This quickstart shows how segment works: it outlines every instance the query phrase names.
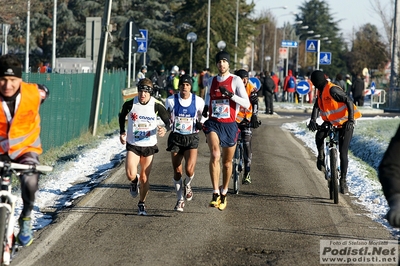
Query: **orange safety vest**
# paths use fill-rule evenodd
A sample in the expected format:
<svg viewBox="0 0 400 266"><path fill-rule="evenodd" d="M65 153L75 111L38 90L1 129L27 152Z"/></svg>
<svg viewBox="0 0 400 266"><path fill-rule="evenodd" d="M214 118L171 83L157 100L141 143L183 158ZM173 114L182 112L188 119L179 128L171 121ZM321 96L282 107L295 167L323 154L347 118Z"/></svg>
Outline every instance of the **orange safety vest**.
<svg viewBox="0 0 400 266"><path fill-rule="evenodd" d="M20 102L18 106L16 106L14 117L9 121L8 121L6 112L4 108L7 103L0 97L2 108L0 108L0 154L7 154L13 160L28 152L33 152L38 154L42 154L42 150L40 138L40 121L39 108L41 103L41 99L37 84L34 84L22 82L20 89Z"/></svg>
<svg viewBox="0 0 400 266"><path fill-rule="evenodd" d="M344 124L348 119L348 110L346 104L343 102L338 102L333 99L330 93L331 88L338 85L328 82L321 94L319 94L318 100L318 104L320 111L321 118L325 121L329 122L335 126L340 126ZM361 113L353 103L354 113L354 119L357 119L361 117Z"/></svg>
<svg viewBox="0 0 400 266"><path fill-rule="evenodd" d="M238 123L242 122L245 117L249 122L251 119L251 117L253 113L253 108L252 103L248 109L247 109L241 106L240 107L239 111L236 118L236 122ZM249 82L246 85L246 91L248 96L250 97L251 94L254 90L255 88L256 87Z"/></svg>

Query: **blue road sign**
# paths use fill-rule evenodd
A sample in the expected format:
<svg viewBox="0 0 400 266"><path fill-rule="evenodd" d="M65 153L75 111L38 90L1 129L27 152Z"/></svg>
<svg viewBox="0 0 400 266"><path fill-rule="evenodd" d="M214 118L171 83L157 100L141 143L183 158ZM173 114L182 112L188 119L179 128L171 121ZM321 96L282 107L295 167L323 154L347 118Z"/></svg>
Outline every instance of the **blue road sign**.
<svg viewBox="0 0 400 266"><path fill-rule="evenodd" d="M255 77L250 77L249 79L250 83L254 85L257 89L257 92L261 87L261 83L259 79Z"/></svg>
<svg viewBox="0 0 400 266"><path fill-rule="evenodd" d="M147 52L147 41L144 41L136 40L137 44L137 52L139 53L143 53Z"/></svg>
<svg viewBox="0 0 400 266"><path fill-rule="evenodd" d="M321 66L322 65L330 65L331 63L331 52L320 52L319 61Z"/></svg>
<svg viewBox="0 0 400 266"><path fill-rule="evenodd" d="M281 46L284 47L296 47L298 46L298 42L296 41L283 40L281 43Z"/></svg>
<svg viewBox="0 0 400 266"><path fill-rule="evenodd" d="M371 90L371 94L374 94L376 89L376 85L374 81L372 81L370 86Z"/></svg>
<svg viewBox="0 0 400 266"><path fill-rule="evenodd" d="M318 40L306 40L306 52L317 52L318 48Z"/></svg>
<svg viewBox="0 0 400 266"><path fill-rule="evenodd" d="M310 90L310 84L308 82L304 81L299 81L297 85L296 90L300 95L306 95Z"/></svg>
<svg viewBox="0 0 400 266"><path fill-rule="evenodd" d="M139 29L139 30L141 37L137 38L136 37L137 46L138 44L137 52L139 53L143 53L147 52L147 47L148 35L148 31L145 29Z"/></svg>

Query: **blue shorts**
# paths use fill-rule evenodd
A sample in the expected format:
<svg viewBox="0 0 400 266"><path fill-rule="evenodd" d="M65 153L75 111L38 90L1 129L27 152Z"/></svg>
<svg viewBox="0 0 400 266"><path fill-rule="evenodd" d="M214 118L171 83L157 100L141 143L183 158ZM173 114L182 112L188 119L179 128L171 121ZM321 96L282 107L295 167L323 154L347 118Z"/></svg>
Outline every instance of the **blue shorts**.
<svg viewBox="0 0 400 266"><path fill-rule="evenodd" d="M218 135L220 142L221 147L231 147L235 145L237 141L239 132L239 130L236 122L228 123L224 123L218 122L214 120L209 119L207 120L206 120L203 126L203 130L206 135L210 133L210 132L214 132Z"/></svg>

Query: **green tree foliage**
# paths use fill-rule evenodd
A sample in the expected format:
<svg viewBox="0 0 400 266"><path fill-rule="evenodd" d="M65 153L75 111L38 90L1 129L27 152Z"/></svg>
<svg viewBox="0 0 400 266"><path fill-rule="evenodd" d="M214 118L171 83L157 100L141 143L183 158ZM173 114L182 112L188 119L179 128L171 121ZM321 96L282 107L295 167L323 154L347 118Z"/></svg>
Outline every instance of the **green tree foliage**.
<svg viewBox="0 0 400 266"><path fill-rule="evenodd" d="M352 46L351 51L348 52L346 56L347 60L346 60L348 67L353 74L361 73L364 68L373 69L382 72L386 64L389 60L389 53L387 47L380 41L381 37L378 31L376 26L367 23L360 28L358 32L356 32L355 38L352 42ZM367 56L372 55L374 56Z"/></svg>

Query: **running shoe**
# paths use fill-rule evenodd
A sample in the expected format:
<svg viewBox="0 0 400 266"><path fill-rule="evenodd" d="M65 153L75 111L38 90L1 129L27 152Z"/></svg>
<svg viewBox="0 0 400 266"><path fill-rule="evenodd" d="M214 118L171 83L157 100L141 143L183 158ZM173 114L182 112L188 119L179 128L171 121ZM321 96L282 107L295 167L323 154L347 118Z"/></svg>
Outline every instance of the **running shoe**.
<svg viewBox="0 0 400 266"><path fill-rule="evenodd" d="M210 203L210 207L214 207L218 208L220 204L220 195L216 193L213 193L212 200Z"/></svg>
<svg viewBox="0 0 400 266"><path fill-rule="evenodd" d="M183 212L183 209L185 205L184 200L178 200L174 209L176 211Z"/></svg>
<svg viewBox="0 0 400 266"><path fill-rule="evenodd" d="M193 197L193 194L192 189L190 183L189 185L185 185L185 192L184 190L186 200L189 201L191 201Z"/></svg>
<svg viewBox="0 0 400 266"><path fill-rule="evenodd" d="M248 173L244 175L242 182L242 184L251 184L251 180L250 173Z"/></svg>
<svg viewBox="0 0 400 266"><path fill-rule="evenodd" d="M20 230L17 236L18 243L23 246L29 246L33 241L33 232L31 222L31 218L29 217L20 217L18 221L19 223Z"/></svg>
<svg viewBox="0 0 400 266"><path fill-rule="evenodd" d="M134 198L138 196L139 192L139 174L137 174L136 179L132 181L131 180L130 189L130 193Z"/></svg>
<svg viewBox="0 0 400 266"><path fill-rule="evenodd" d="M220 199L220 203L218 209L222 211L223 210L226 208L227 204L227 195L225 195L221 194Z"/></svg>
<svg viewBox="0 0 400 266"><path fill-rule="evenodd" d="M147 215L146 206L145 208L145 203L143 202L139 202L138 205L138 215L146 216Z"/></svg>

